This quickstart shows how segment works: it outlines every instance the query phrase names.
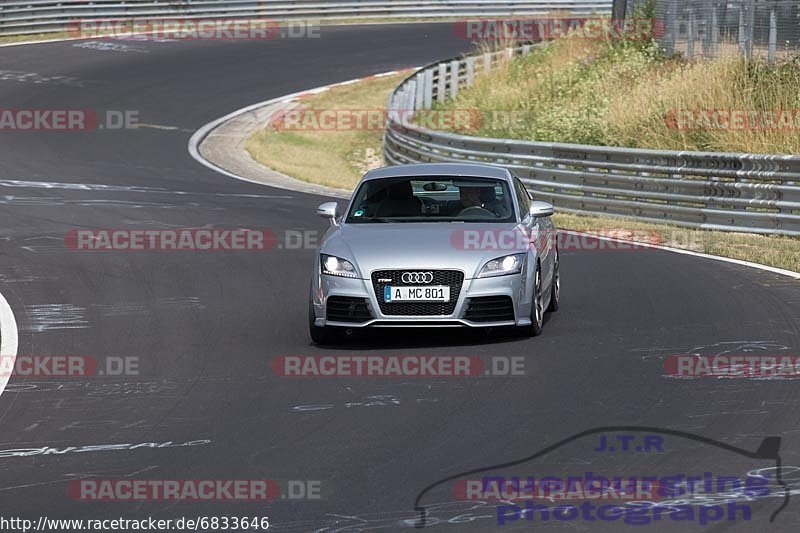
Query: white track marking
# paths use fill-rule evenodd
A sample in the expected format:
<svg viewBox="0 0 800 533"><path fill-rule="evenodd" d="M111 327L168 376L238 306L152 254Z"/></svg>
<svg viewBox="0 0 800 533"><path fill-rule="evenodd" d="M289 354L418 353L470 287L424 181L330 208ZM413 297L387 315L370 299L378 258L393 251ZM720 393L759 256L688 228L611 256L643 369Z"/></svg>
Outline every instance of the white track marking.
<svg viewBox="0 0 800 533"><path fill-rule="evenodd" d="M16 359L18 347L18 331L16 321L12 310L4 296L0 292L0 358L11 358L11 364L3 366L12 367ZM2 394L10 377L4 372L0 372L0 395Z"/></svg>

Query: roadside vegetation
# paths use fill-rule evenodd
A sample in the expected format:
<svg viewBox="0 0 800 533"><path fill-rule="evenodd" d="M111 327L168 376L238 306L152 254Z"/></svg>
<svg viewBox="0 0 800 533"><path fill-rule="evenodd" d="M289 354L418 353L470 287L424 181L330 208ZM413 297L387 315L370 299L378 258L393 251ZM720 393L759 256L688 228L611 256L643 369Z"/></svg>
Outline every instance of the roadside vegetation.
<svg viewBox="0 0 800 533"><path fill-rule="evenodd" d="M488 74L480 76L472 87L460 91L457 97L441 106L448 109L479 109L485 118L477 130L461 131L467 134L528 140L661 149L800 154L800 94L800 57L784 58L773 64L758 59L746 60L729 53L716 60L688 60L678 55L666 56L653 41L638 40L616 41L565 37L538 48L528 55L507 61ZM686 111L740 110L755 117L745 120L760 127L725 127L725 121L717 122L711 114L677 114ZM776 110L790 111L783 116L774 114ZM508 121L492 117L512 117ZM768 121L775 116L774 127Z"/></svg>
<svg viewBox="0 0 800 533"><path fill-rule="evenodd" d="M71 37L68 32L51 32L49 33L19 35L8 35L0 36L0 44L19 43L52 40L62 39Z"/></svg>

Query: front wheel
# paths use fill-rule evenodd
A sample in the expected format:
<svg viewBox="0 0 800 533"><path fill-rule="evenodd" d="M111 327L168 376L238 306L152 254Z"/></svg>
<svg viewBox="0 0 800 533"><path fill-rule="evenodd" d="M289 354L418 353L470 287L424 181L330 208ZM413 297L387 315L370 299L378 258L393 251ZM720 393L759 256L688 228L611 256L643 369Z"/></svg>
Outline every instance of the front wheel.
<svg viewBox="0 0 800 533"><path fill-rule="evenodd" d="M531 313L531 325L522 327L524 334L528 336L537 336L542 333L543 325L543 317L544 313L542 291L541 270L537 262L535 273L534 292Z"/></svg>

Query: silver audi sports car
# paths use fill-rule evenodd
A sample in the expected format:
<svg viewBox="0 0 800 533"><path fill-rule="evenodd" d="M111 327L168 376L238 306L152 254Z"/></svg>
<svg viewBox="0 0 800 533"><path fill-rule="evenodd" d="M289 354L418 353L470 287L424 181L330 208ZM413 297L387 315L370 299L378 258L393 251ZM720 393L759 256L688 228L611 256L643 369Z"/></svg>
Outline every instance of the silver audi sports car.
<svg viewBox="0 0 800 533"><path fill-rule="evenodd" d="M479 164L417 164L370 170L360 181L343 214L334 201L320 205L317 213L331 221L314 261L309 308L309 325L312 341L321 344L334 341L342 331L371 327L467 326L472 327L516 326L529 336L541 333L544 311L558 309L560 282L556 230L551 220L553 205L534 200L520 180L504 167Z"/></svg>

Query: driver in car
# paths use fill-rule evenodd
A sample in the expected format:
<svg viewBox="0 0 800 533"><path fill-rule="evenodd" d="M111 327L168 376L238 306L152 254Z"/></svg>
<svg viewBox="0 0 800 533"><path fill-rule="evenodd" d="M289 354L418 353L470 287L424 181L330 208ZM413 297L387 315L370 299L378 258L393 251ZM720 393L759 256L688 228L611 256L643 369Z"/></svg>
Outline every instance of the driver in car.
<svg viewBox="0 0 800 533"><path fill-rule="evenodd" d="M481 187L459 187L459 193L461 205L461 209L474 206L483 207L481 199Z"/></svg>
<svg viewBox="0 0 800 533"><path fill-rule="evenodd" d="M486 187L474 186L461 186L459 189L460 207L459 212L471 207L480 208L489 211L497 217L507 217L508 213L503 202L497 199L493 186Z"/></svg>

